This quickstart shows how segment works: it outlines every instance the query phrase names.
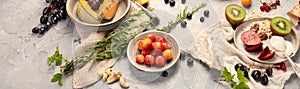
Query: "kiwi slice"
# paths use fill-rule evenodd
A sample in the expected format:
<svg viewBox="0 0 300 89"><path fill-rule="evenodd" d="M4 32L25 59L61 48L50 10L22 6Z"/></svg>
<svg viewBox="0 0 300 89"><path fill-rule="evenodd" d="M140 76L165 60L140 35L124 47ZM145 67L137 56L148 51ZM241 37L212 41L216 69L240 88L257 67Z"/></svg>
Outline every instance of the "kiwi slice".
<svg viewBox="0 0 300 89"><path fill-rule="evenodd" d="M277 35L284 36L288 35L291 31L292 30L292 26L290 22L285 18L283 17L278 16L273 18L272 19L270 25L271 26L271 30L273 33L273 34Z"/></svg>
<svg viewBox="0 0 300 89"><path fill-rule="evenodd" d="M244 19L246 15L246 13L245 9L240 6L236 4L231 4L227 6L226 9L225 13L226 17L226 18L230 23L230 24L234 25L238 25L238 24L242 23L242 22Z"/></svg>

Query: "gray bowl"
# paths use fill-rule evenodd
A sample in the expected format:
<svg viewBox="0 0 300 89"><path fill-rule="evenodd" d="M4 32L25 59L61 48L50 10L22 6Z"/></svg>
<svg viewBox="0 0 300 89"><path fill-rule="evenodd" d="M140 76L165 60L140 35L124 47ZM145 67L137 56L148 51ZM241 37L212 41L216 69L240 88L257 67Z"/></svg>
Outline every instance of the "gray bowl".
<svg viewBox="0 0 300 89"><path fill-rule="evenodd" d="M66 9L69 16L75 25L77 31L81 38L87 38L89 34L93 32L106 31L111 30L117 27L117 24L118 26L120 22L126 18L129 11L131 7L131 1L129 0L121 0L121 3L120 1L118 9L112 21L105 23L97 24L87 23L82 21L78 19L78 15L76 13L77 9L77 5L79 5L79 1L77 0L68 0L66 4Z"/></svg>

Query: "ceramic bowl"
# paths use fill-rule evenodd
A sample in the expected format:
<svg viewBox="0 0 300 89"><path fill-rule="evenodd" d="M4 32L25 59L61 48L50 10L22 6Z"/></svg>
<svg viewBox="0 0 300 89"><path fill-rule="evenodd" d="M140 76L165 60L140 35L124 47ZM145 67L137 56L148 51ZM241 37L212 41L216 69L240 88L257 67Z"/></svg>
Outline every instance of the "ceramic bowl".
<svg viewBox="0 0 300 89"><path fill-rule="evenodd" d="M148 31L137 35L134 39L131 40L127 48L127 56L131 64L136 68L143 71L150 72L160 72L168 69L174 65L175 65L179 58L180 54L180 50L179 45L176 39L171 35L167 33L159 31ZM153 34L157 36L155 37L159 37L164 36L166 38L166 42L171 46L172 54L172 60L171 60L164 65L166 66L160 67L155 66L155 64L152 66L147 66L144 64L138 64L136 61L136 57L139 53L140 55L140 50L138 48L138 44L139 40L145 39L147 34Z"/></svg>
<svg viewBox="0 0 300 89"><path fill-rule="evenodd" d="M88 37L89 34L93 32L106 31L111 30L117 27L118 24L127 17L128 14L131 6L131 1L129 0L120 0L119 6L117 11L112 21L105 23L97 24L87 23L80 20L79 20L78 16L76 12L78 8L77 9L77 5L79 5L79 1L77 0L68 0L66 4L66 9L69 16L75 25L77 31L81 38L85 38ZM86 17L82 17L80 18L84 18ZM83 16L82 14L81 16Z"/></svg>

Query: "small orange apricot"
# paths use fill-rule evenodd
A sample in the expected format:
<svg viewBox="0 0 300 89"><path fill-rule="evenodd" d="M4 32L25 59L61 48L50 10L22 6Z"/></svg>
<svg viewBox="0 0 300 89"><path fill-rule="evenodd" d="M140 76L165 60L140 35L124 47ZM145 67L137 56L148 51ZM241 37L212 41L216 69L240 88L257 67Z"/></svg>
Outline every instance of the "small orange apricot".
<svg viewBox="0 0 300 89"><path fill-rule="evenodd" d="M245 6L250 6L251 4L251 0L241 0L242 5Z"/></svg>

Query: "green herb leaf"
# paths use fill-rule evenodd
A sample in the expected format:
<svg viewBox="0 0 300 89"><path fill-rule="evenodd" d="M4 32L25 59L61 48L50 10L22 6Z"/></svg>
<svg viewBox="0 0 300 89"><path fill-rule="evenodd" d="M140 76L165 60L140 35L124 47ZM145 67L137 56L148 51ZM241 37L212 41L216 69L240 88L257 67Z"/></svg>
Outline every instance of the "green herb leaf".
<svg viewBox="0 0 300 89"><path fill-rule="evenodd" d="M62 79L62 74L60 73L56 73L51 80L51 82L56 82Z"/></svg>
<svg viewBox="0 0 300 89"><path fill-rule="evenodd" d="M248 82L248 80L245 76L244 78L244 72L239 69L241 68L238 68L237 71L237 78L238 78L240 82Z"/></svg>
<svg viewBox="0 0 300 89"><path fill-rule="evenodd" d="M233 85L233 89L250 89L248 85L244 82L240 82L238 85L234 86Z"/></svg>
<svg viewBox="0 0 300 89"><path fill-rule="evenodd" d="M227 82L233 81L231 80L233 79L235 75L234 74L232 75L225 66L224 69L221 75L226 79L226 83Z"/></svg>
<svg viewBox="0 0 300 89"><path fill-rule="evenodd" d="M62 54L59 53L59 47L56 47L56 51L55 52L52 56L48 57L48 62L50 67L53 63L54 65L54 61L56 66L60 66L62 63L62 61L63 57L62 59Z"/></svg>

